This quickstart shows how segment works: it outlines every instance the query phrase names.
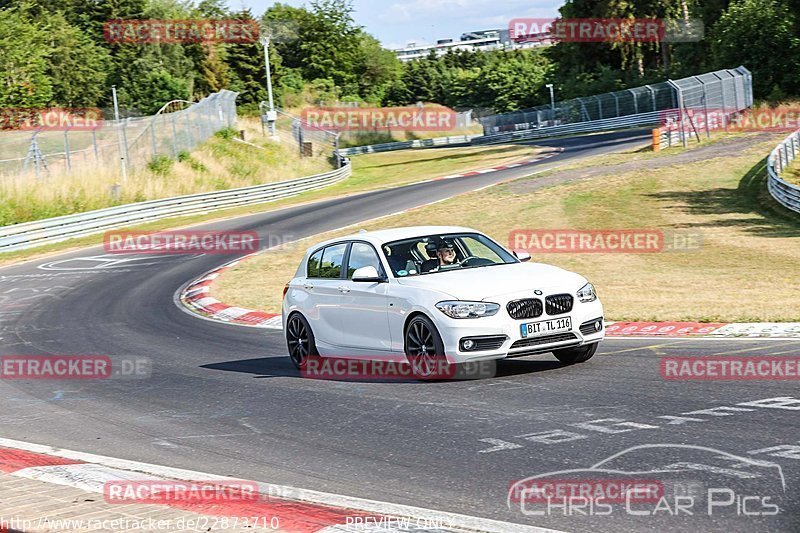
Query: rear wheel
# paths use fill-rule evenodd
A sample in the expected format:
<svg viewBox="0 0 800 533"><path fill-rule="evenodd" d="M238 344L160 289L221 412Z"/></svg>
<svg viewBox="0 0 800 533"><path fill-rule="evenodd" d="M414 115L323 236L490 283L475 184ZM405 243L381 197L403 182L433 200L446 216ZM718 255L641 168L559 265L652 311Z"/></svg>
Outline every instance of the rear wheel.
<svg viewBox="0 0 800 533"><path fill-rule="evenodd" d="M428 318L422 315L418 315L411 320L406 328L405 339L405 353L415 376L423 379L441 377L444 363L446 361L443 342L433 322Z"/></svg>
<svg viewBox="0 0 800 533"><path fill-rule="evenodd" d="M591 344L574 348L559 350L554 350L553 353L558 360L565 364L571 364L582 363L590 359L595 353L600 342L596 342Z"/></svg>
<svg viewBox="0 0 800 533"><path fill-rule="evenodd" d="M290 358L293 364L297 369L304 369L309 357L318 354L316 347L313 333L306 319L300 313L295 313L289 317L286 329L286 334L287 346Z"/></svg>

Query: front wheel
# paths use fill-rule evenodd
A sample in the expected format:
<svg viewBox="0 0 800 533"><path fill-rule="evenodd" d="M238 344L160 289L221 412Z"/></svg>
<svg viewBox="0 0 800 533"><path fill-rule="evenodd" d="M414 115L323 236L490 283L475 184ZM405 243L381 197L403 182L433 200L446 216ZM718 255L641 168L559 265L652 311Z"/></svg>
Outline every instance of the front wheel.
<svg viewBox="0 0 800 533"><path fill-rule="evenodd" d="M558 350L554 350L553 353L558 360L563 363L569 365L578 363L582 363L590 359L595 353L600 342L596 342L591 344L574 348Z"/></svg>
<svg viewBox="0 0 800 533"><path fill-rule="evenodd" d="M446 369L441 365L446 365L445 351L442 339L432 321L422 314L413 318L407 326L404 340L406 356L412 367L412 371L417 378L427 379L441 377L442 371Z"/></svg>
<svg viewBox="0 0 800 533"><path fill-rule="evenodd" d="M290 316L286 328L286 334L287 346L290 358L294 366L300 370L304 369L310 356L317 355L314 336L309 324L305 318L298 312Z"/></svg>

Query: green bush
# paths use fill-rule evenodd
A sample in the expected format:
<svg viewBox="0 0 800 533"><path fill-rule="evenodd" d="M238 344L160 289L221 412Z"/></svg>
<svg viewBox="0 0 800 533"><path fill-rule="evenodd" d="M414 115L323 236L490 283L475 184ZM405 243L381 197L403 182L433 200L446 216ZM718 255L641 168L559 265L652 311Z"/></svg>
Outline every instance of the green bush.
<svg viewBox="0 0 800 533"><path fill-rule="evenodd" d="M163 176L170 174L173 164L173 160L167 156L163 155L157 155L147 164L147 168L156 175Z"/></svg>
<svg viewBox="0 0 800 533"><path fill-rule="evenodd" d="M239 133L238 131L232 128L224 128L224 129L217 131L215 134L217 137L228 140L238 137Z"/></svg>

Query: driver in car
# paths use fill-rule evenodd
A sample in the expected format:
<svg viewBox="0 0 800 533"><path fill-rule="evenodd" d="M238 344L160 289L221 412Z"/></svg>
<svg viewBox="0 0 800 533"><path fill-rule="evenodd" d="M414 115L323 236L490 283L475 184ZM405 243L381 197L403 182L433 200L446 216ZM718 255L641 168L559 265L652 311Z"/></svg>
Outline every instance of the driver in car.
<svg viewBox="0 0 800 533"><path fill-rule="evenodd" d="M437 250L437 256L440 264L433 270L437 270L441 267L454 266L458 265L458 261L456 261L456 257L455 246L451 240L446 239L441 241Z"/></svg>

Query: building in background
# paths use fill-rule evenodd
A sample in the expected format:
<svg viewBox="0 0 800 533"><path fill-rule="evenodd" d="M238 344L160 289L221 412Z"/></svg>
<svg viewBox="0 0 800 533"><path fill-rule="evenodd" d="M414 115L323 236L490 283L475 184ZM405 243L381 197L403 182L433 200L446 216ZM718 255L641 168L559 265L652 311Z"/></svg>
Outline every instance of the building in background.
<svg viewBox="0 0 800 533"><path fill-rule="evenodd" d="M408 61L426 57L433 51L438 57L452 50L483 51L502 50L512 50L539 46L551 44L550 35L526 36L526 40L520 41L511 40L509 29L494 29L492 30L482 30L463 33L458 41L451 39L440 39L434 44L420 44L412 42L403 48L393 50L401 61Z"/></svg>

